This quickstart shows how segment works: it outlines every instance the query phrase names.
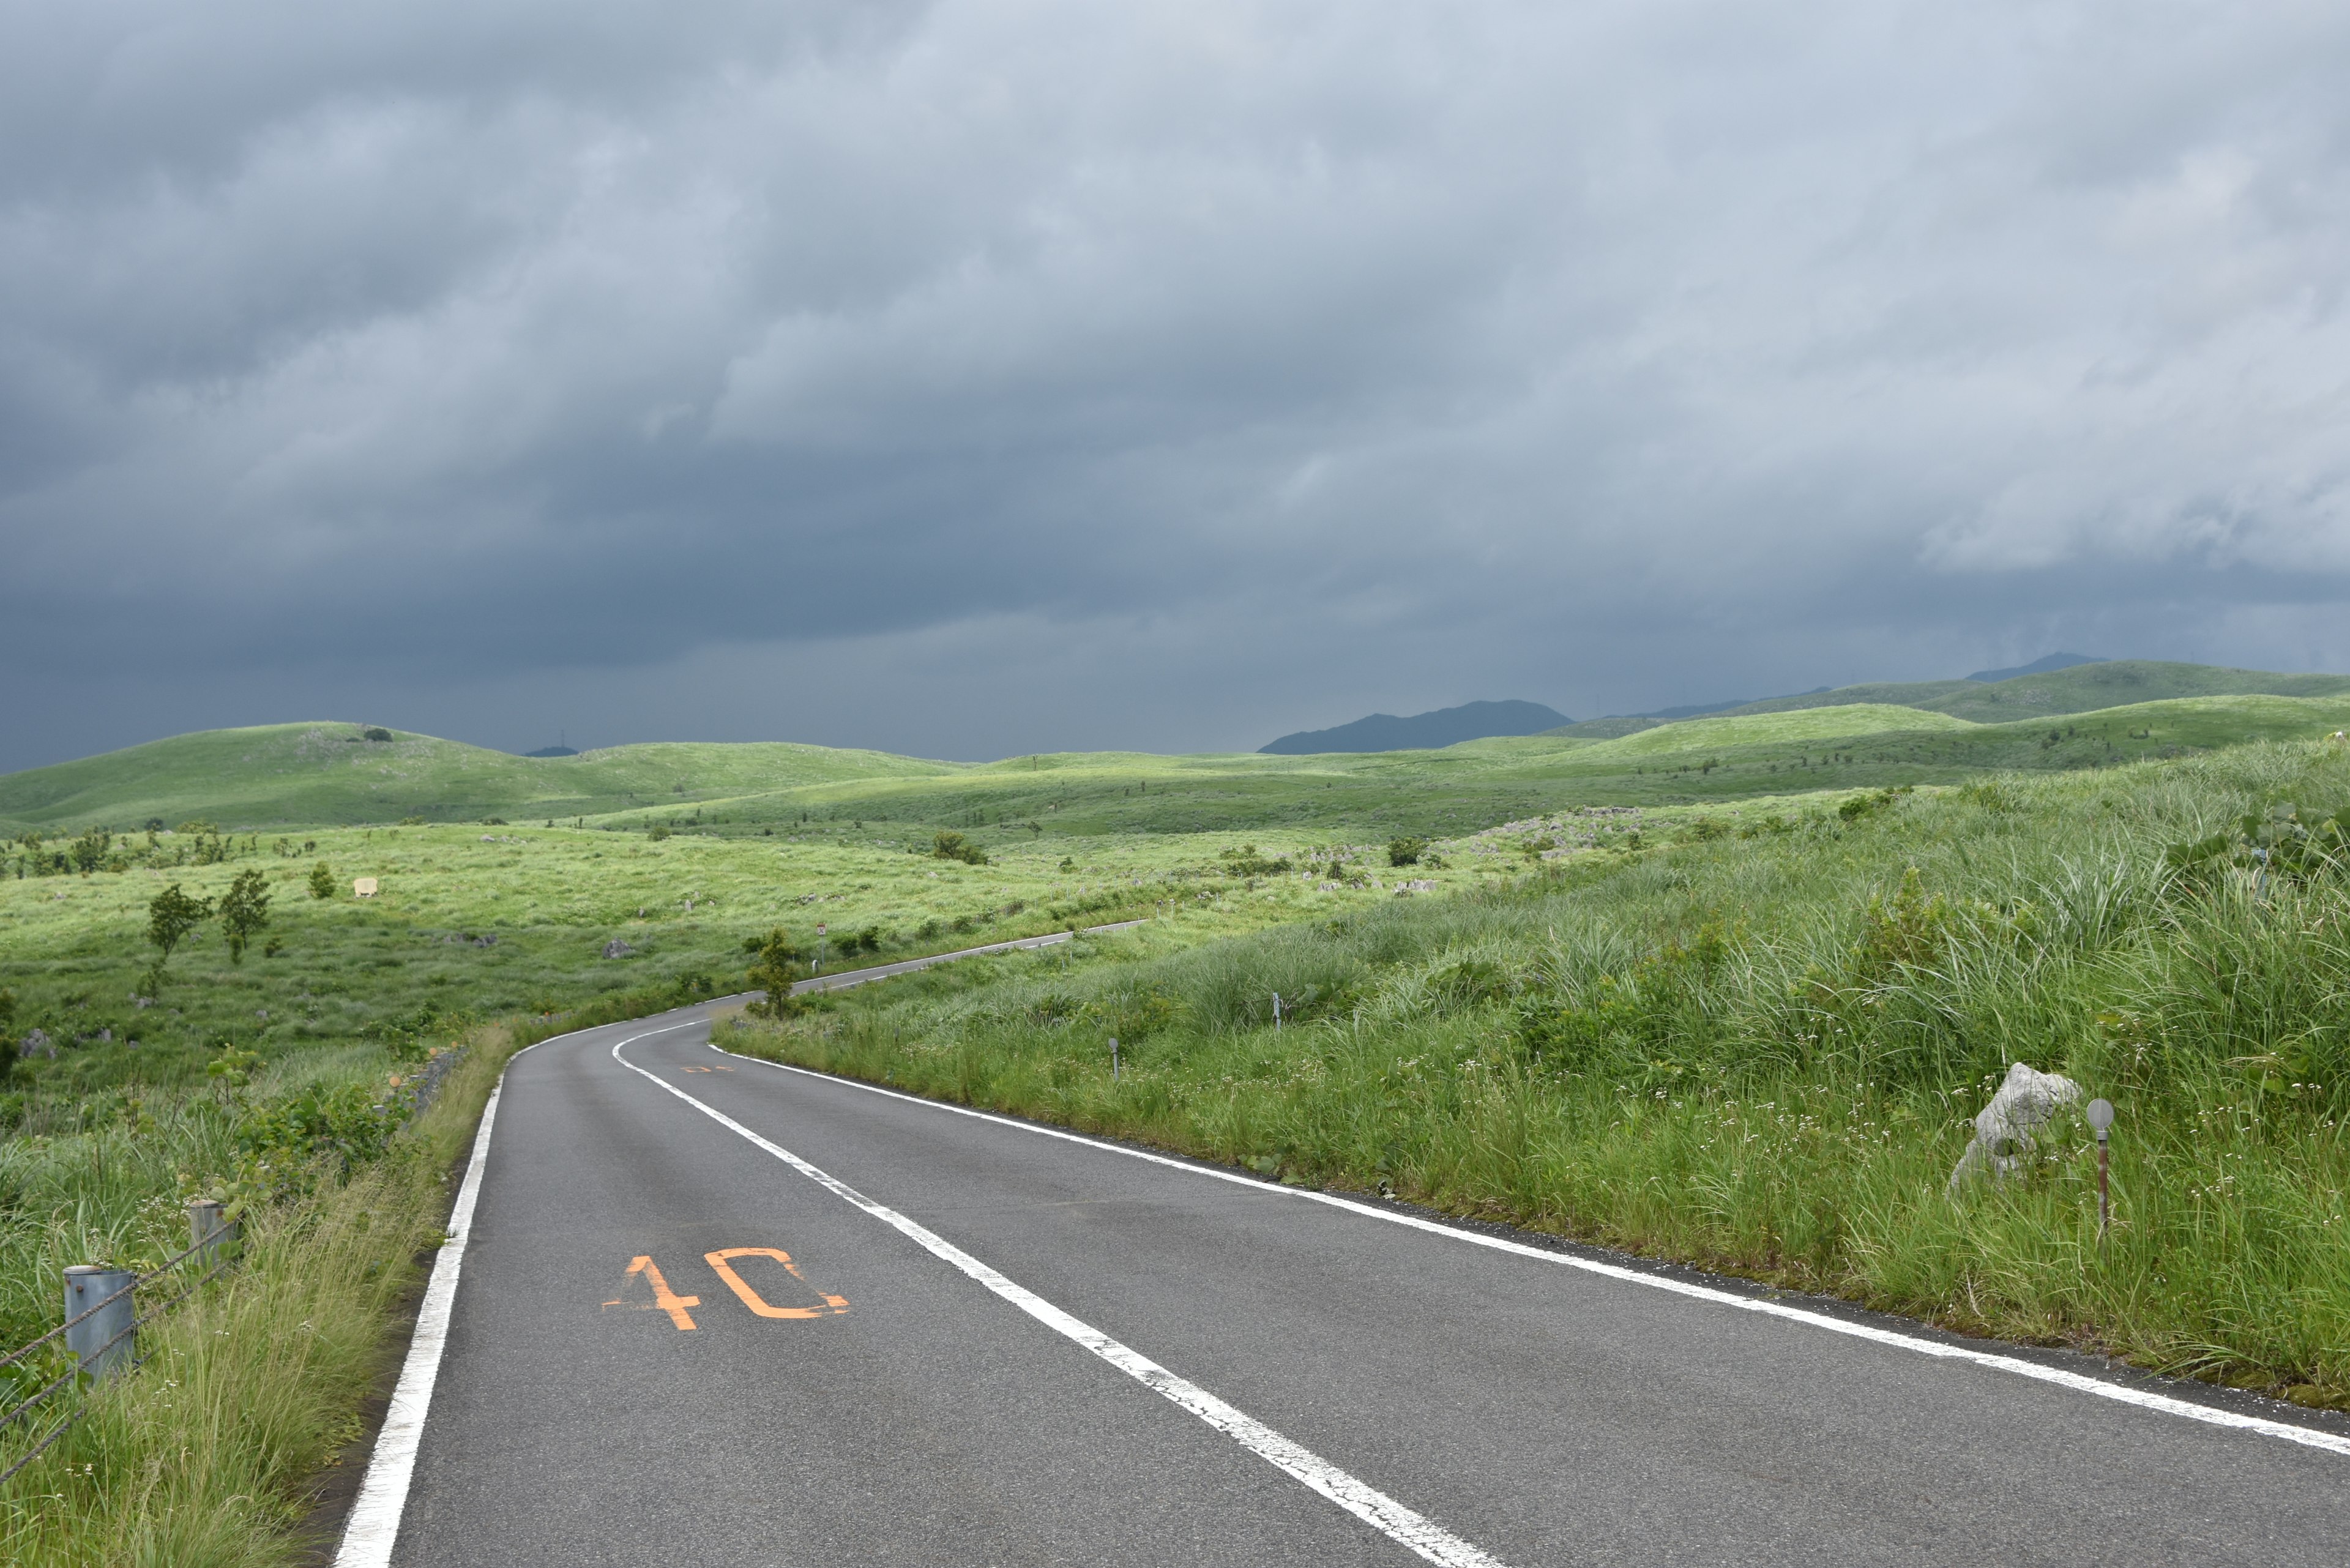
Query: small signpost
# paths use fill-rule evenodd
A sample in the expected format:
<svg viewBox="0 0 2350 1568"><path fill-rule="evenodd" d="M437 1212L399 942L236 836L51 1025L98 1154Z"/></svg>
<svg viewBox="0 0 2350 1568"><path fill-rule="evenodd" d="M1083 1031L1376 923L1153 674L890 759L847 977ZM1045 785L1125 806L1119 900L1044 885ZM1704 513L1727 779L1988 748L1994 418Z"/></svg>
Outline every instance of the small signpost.
<svg viewBox="0 0 2350 1568"><path fill-rule="evenodd" d="M1281 999L1275 992L1273 995L1273 1019L1276 1034L1282 1031L1282 1012Z"/></svg>
<svg viewBox="0 0 2350 1568"><path fill-rule="evenodd" d="M1119 1066L1118 1042L1116 1036L1111 1036L1108 1040L1112 1060L1114 1082L1119 1078Z"/></svg>
<svg viewBox="0 0 2350 1568"><path fill-rule="evenodd" d="M821 972L824 961L827 926L820 922L816 928L818 941L818 949L816 960L815 967L816 972Z"/></svg>
<svg viewBox="0 0 2350 1568"><path fill-rule="evenodd" d="M2101 1097L2091 1101L2085 1113L2096 1138L2098 1159L2099 1241L2103 1245L2109 1222L2109 1158L2108 1134L2115 1118L2115 1109L2109 1101Z"/></svg>

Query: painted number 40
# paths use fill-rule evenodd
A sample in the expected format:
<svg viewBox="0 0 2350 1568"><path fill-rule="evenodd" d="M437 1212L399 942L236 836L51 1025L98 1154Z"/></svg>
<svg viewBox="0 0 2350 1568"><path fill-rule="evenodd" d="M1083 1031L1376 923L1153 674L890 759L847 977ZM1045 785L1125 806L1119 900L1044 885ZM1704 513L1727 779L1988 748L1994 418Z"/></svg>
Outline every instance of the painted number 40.
<svg viewBox="0 0 2350 1568"><path fill-rule="evenodd" d="M844 1297L813 1291L785 1251L773 1248L740 1246L704 1253L704 1262L755 1316L771 1319L816 1319L847 1313L849 1304ZM700 1295L677 1295L650 1254L634 1257L627 1268L621 1296L602 1303L604 1310L663 1311L677 1329L689 1332L697 1328L690 1310L702 1304ZM734 1259L771 1259L800 1290L815 1296L818 1304L808 1306L780 1306L771 1303L733 1266ZM650 1299L642 1299L649 1288Z"/></svg>

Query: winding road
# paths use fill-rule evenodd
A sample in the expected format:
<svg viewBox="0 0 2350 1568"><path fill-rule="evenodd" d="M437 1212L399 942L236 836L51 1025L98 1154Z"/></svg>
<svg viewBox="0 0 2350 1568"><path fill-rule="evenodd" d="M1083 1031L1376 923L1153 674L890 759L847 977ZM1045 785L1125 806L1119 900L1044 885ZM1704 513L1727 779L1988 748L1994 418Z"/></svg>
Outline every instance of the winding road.
<svg viewBox="0 0 2350 1568"><path fill-rule="evenodd" d="M337 1561L342 1564L1117 1564L2258 1563L2350 1562L2350 1438L2344 1426L2001 1346L1481 1231L726 1054L708 1044L708 1007L556 1038L516 1057L490 1108L394 1402Z"/></svg>

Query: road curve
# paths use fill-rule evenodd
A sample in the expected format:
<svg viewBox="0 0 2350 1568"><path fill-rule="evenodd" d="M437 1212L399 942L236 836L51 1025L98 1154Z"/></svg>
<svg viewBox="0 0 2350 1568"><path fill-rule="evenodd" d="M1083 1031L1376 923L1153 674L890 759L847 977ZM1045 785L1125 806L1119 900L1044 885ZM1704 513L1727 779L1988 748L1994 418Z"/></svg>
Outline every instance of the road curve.
<svg viewBox="0 0 2350 1568"><path fill-rule="evenodd" d="M2350 1561L2350 1455L2190 1418L1493 1247L1258 1185L721 1054L707 1044L706 1008L559 1037L512 1064L483 1151L445 1329L403 1496L380 1486L390 1427L369 1480L377 1524L347 1539L342 1562L432 1565L670 1561L699 1564L1783 1563L2262 1563Z"/></svg>

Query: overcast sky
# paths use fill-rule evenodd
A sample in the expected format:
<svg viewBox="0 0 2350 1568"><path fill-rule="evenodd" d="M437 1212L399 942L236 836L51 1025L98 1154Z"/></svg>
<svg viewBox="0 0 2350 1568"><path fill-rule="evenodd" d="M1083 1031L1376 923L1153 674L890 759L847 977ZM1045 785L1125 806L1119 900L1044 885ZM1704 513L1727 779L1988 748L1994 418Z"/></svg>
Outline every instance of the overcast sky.
<svg viewBox="0 0 2350 1568"><path fill-rule="evenodd" d="M790 739L974 759L1049 749L1250 749L1286 731L1484 698L1541 700L1575 717L1869 680L1944 678L2054 650L2350 670L2350 8L2340 5L1523 3L786 0L285 0L7 2L0 7L0 541L8 685L0 769L34 765L189 729L319 717L380 722L509 749L661 739Z"/></svg>

